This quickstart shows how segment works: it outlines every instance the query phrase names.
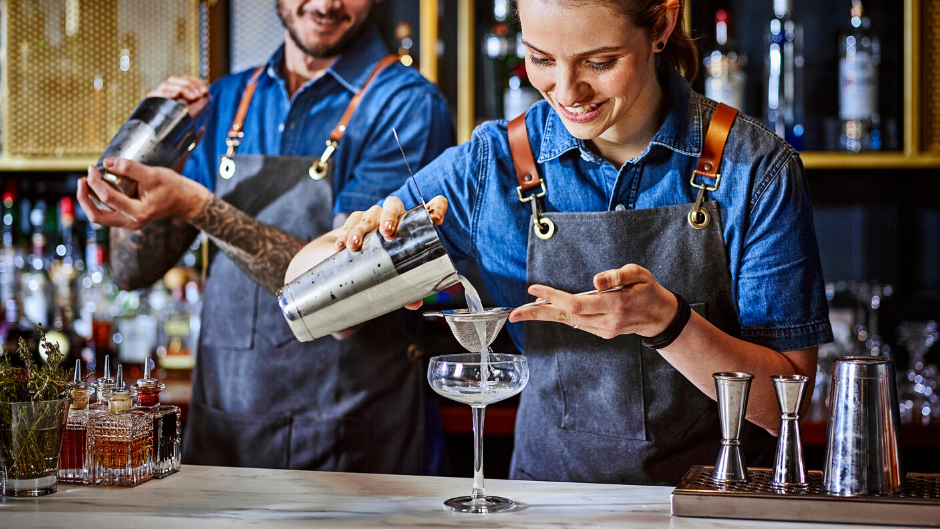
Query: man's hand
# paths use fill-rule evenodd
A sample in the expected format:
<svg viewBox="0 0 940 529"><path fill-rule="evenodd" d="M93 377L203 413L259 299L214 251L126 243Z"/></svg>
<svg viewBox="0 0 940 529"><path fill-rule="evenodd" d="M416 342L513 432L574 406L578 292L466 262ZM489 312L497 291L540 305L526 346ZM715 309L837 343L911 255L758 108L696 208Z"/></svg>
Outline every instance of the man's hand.
<svg viewBox="0 0 940 529"><path fill-rule="evenodd" d="M157 87L157 88L148 94L148 97L163 97L174 100L185 105L190 116L194 118L205 108L209 101L208 84L203 80L198 78L187 76L171 76Z"/></svg>
<svg viewBox="0 0 940 529"><path fill-rule="evenodd" d="M187 221L192 220L213 197L212 193L201 185L167 168L151 167L132 161L112 158L108 158L103 162L107 171L115 175L130 178L138 182L138 198L129 198L103 180L96 168L89 166L87 177L79 180L77 197L90 221L98 224L134 230L138 230L155 221L170 217L179 217ZM89 189L95 193L101 202L107 205L112 211L98 209L89 198Z"/></svg>

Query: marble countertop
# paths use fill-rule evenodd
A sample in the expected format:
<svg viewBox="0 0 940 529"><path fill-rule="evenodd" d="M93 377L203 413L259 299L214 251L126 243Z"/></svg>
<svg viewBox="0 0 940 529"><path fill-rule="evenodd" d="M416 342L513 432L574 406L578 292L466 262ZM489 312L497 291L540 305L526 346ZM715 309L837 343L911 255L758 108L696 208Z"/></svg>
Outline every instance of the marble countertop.
<svg viewBox="0 0 940 529"><path fill-rule="evenodd" d="M516 511L486 515L459 514L444 510L442 502L449 497L470 494L471 479L215 467L187 465L178 473L161 480L152 480L135 488L93 487L60 483L56 493L42 498L0 498L0 527L112 527L149 528L259 526L354 528L389 527L426 528L448 527L553 528L585 527L598 528L748 528L752 527L813 529L849 527L843 524L816 524L670 517L670 487L658 487L493 480L486 480L487 493L509 497L518 504Z"/></svg>

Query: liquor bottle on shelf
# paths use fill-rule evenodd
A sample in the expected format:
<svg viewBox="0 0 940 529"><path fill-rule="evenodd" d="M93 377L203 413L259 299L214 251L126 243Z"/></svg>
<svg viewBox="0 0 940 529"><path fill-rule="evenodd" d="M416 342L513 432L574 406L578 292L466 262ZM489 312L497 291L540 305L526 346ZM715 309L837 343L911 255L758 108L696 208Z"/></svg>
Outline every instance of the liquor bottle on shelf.
<svg viewBox="0 0 940 529"><path fill-rule="evenodd" d="M151 377L151 368L149 358L144 364L144 375L133 388L137 392L137 397L135 410L148 415L152 423L152 462L154 478L162 478L179 471L181 464L180 433L180 407L160 404L160 392L166 387L158 379Z"/></svg>
<svg viewBox="0 0 940 529"><path fill-rule="evenodd" d="M38 352L40 346L39 333L35 326L24 317L22 307L21 286L22 274L25 263L24 253L17 243L16 209L17 205L17 187L15 182L7 180L2 197L2 242L0 242L0 297L2 301L3 321L0 325L0 343L4 344L8 351L15 351L20 337L26 340L28 348L35 352L33 360L38 364L40 360ZM16 363L20 360L14 355L12 362Z"/></svg>
<svg viewBox="0 0 940 529"><path fill-rule="evenodd" d="M131 411L133 392L124 385L122 367L118 365L116 384L114 388L107 391L108 413L90 419L88 425L86 458L89 471L89 483L95 485L135 486L152 478L152 423L148 414Z"/></svg>
<svg viewBox="0 0 940 529"><path fill-rule="evenodd" d="M767 126L797 149L803 148L804 118L803 69L804 65L803 50L803 27L791 16L792 0L774 0L774 17L770 22L767 32L767 45L765 57L765 89L764 113Z"/></svg>
<svg viewBox="0 0 940 529"><path fill-rule="evenodd" d="M107 399L109 391L115 387L116 383L116 379L111 376L110 365L110 356L106 355L104 358L102 377L97 379L95 382L96 398L95 409L108 410L108 405Z"/></svg>
<svg viewBox="0 0 940 529"><path fill-rule="evenodd" d="M880 40L871 28L871 21L864 11L860 0L852 0L850 25L840 34L839 95L839 114L841 122L840 144L843 149L849 152L856 152L880 150L882 142L881 137L878 101L878 76L881 57Z"/></svg>
<svg viewBox="0 0 940 529"><path fill-rule="evenodd" d="M59 229L62 244L57 245L55 254L50 265L50 276L53 287L53 314L52 327L47 334L48 339L59 344L61 350L72 358L81 358L87 340L78 333L74 327L77 309L77 301L76 286L79 270L84 268L83 260L75 255L72 229L74 224L74 204L71 198L65 196L60 202Z"/></svg>
<svg viewBox="0 0 940 529"><path fill-rule="evenodd" d="M83 361L92 362L91 369L99 359L115 352L113 345L113 302L119 290L112 279L108 265L107 238L107 229L89 222L87 233L84 270L80 278L78 292L80 322L77 326L80 332L87 340L88 350L83 353Z"/></svg>
<svg viewBox="0 0 940 529"><path fill-rule="evenodd" d="M121 311L114 321L115 330L114 341L116 343L120 360L129 363L140 363L152 356L157 344L157 319L154 315L155 310L159 314L165 306L165 291L161 282L157 282L151 288L132 291L120 291L116 300L121 306Z"/></svg>
<svg viewBox="0 0 940 529"><path fill-rule="evenodd" d="M514 28L509 19L509 0L496 0L493 5L493 25L484 38L483 51L487 59L483 64L483 87L484 93L483 110L486 117L512 119L525 112L530 106L541 98L539 92L530 85L525 68L525 50L521 33Z"/></svg>
<svg viewBox="0 0 940 529"><path fill-rule="evenodd" d="M46 206L44 200L38 200L29 214L32 231L31 239L32 243L32 249L21 277L21 287L23 308L25 317L35 324L40 324L47 328L49 323L49 314L51 294L51 285L48 275L48 262L46 252L46 236L45 232L46 214Z"/></svg>
<svg viewBox="0 0 940 529"><path fill-rule="evenodd" d="M87 445L87 431L88 423L91 418L103 415L105 411L89 408L89 397L95 391L93 387L84 381L81 375L81 360L76 360L74 378L68 389L72 397L61 452L58 480L63 482L80 483L89 483L88 469L85 464Z"/></svg>
<svg viewBox="0 0 940 529"><path fill-rule="evenodd" d="M164 283L171 293L171 297L167 300L166 307L162 314L160 340L156 351L158 364L164 369L193 369L195 362L194 354L198 341L200 326L200 294L198 285L193 279L196 274L192 268L176 267L165 273Z"/></svg>
<svg viewBox="0 0 940 529"><path fill-rule="evenodd" d="M715 39L716 45L710 52L706 53L704 60L705 72L705 95L711 99L743 111L745 102L744 97L746 82L745 66L747 61L746 56L741 52L737 48L729 38L730 18L726 10L717 10L715 17L715 24L716 28Z"/></svg>

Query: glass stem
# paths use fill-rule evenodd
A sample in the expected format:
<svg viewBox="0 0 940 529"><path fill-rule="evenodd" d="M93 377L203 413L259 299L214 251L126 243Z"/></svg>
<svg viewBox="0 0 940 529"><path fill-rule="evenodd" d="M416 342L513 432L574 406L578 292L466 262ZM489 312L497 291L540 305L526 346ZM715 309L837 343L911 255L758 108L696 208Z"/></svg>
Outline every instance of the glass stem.
<svg viewBox="0 0 940 529"><path fill-rule="evenodd" d="M483 431L485 407L478 407L472 407L474 442L474 470L472 496L473 500L481 499L485 497L485 492L483 472Z"/></svg>

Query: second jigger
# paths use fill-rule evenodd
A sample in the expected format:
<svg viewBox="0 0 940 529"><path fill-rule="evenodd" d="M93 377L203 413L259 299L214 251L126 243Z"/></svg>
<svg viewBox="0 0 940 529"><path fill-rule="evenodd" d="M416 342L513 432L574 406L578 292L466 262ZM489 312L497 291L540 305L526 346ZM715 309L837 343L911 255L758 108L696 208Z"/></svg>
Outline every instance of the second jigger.
<svg viewBox="0 0 940 529"><path fill-rule="evenodd" d="M721 448L712 476L715 481L724 482L743 482L748 481L748 472L740 442L740 433L745 415L750 384L755 375L747 373L733 372L714 373L722 436Z"/></svg>
<svg viewBox="0 0 940 529"><path fill-rule="evenodd" d="M800 412L807 390L809 378L801 375L776 375L771 377L781 412L781 421L773 473L772 486L779 489L800 489L808 486L807 475L804 467L800 423Z"/></svg>

